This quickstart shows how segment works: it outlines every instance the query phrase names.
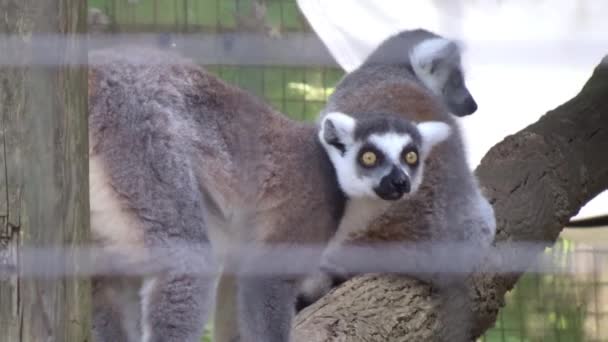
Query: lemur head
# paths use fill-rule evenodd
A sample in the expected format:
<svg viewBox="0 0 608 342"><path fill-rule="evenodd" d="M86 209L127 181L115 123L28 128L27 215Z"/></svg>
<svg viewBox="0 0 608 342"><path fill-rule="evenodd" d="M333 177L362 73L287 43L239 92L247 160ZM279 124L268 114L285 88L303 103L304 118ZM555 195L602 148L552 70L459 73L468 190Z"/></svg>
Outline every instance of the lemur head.
<svg viewBox="0 0 608 342"><path fill-rule="evenodd" d="M341 112L333 112L327 114L321 121L318 135L336 171L339 185L349 198L378 198L388 201L399 200L407 194L413 194L418 188L422 180L424 162L433 146L445 140L450 135L450 127L444 122L426 122L415 124L403 118L386 115L367 115L363 118L357 119Z"/></svg>
<svg viewBox="0 0 608 342"><path fill-rule="evenodd" d="M443 98L450 112L457 116L465 116L474 113L477 109L477 104L476 102L466 87L461 64L460 48L455 42L439 37L424 40L416 45L410 52L410 59L412 67L417 77L429 88L437 95Z"/></svg>

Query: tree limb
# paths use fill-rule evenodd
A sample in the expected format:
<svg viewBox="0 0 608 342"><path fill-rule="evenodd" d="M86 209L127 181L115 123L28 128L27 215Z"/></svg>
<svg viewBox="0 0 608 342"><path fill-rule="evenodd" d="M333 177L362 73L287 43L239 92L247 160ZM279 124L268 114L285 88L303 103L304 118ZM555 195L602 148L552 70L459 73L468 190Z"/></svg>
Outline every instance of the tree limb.
<svg viewBox="0 0 608 342"><path fill-rule="evenodd" d="M532 264L545 246L551 246L556 240L564 225L581 207L608 187L608 73L608 57L606 57L577 96L546 114L535 123L515 134L507 137L486 154L476 171L485 193L494 207L498 225L496 243L508 246L518 241L542 242L530 247L530 253L526 253L528 264ZM411 279L394 276L365 275L352 279L300 313L295 322L294 337L297 342L344 341L430 341L446 334L439 317L440 300L427 284ZM498 265L510 262L510 255L489 255L485 263L469 281L473 314L473 335L478 337L494 324L499 310L504 304L504 294L513 288L521 274L492 274Z"/></svg>

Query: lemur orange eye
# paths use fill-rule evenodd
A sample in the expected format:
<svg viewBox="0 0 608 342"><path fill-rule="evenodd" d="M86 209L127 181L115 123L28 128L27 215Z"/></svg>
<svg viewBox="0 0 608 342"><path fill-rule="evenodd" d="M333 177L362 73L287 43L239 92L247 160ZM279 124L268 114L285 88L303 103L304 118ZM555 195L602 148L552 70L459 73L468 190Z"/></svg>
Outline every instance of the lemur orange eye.
<svg viewBox="0 0 608 342"><path fill-rule="evenodd" d="M414 165L417 163L418 159L418 154L414 151L410 151L406 153L404 157L406 163L410 165Z"/></svg>
<svg viewBox="0 0 608 342"><path fill-rule="evenodd" d="M377 161L377 157L375 153L370 151L367 151L362 154L360 158L362 164L366 166L374 166Z"/></svg>

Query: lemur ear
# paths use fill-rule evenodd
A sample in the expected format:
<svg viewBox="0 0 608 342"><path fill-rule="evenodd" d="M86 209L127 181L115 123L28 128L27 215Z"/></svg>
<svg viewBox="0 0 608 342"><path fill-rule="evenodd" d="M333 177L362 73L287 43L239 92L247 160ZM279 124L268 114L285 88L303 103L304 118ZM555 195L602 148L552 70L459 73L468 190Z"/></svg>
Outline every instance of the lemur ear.
<svg viewBox="0 0 608 342"><path fill-rule="evenodd" d="M428 154L434 146L444 141L449 137L451 133L451 129L449 125L443 122L435 121L429 121L417 124L417 127L421 135L422 139L422 147L421 147L423 155L428 155Z"/></svg>
<svg viewBox="0 0 608 342"><path fill-rule="evenodd" d="M340 112L330 112L322 119L320 127L319 136L320 140L326 144L333 146L343 152L344 152L346 146L352 144L354 141L354 133L356 122L352 117Z"/></svg>
<svg viewBox="0 0 608 342"><path fill-rule="evenodd" d="M410 54L410 60L415 70L421 70L428 74L432 74L436 72L441 65L459 57L459 46L455 43L449 40L442 38L434 38L432 39L425 40L415 46Z"/></svg>

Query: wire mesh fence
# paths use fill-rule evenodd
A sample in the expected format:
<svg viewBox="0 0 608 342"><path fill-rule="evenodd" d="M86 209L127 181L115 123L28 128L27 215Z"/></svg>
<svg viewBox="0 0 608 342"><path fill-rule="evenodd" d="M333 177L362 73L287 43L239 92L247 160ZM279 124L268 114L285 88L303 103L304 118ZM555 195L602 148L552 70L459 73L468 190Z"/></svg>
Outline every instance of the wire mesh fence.
<svg viewBox="0 0 608 342"><path fill-rule="evenodd" d="M264 99L279 111L299 120L313 120L322 108L343 73L322 51L313 55L320 58L305 58L294 64L292 59L319 48L321 43L309 40L301 44L292 57L284 57L270 63L268 58L252 59L246 63L231 62L222 64L219 52L211 60L195 54L180 37L199 34L216 38L217 48L226 56L240 53L233 45L239 43L237 34L255 34L271 44L296 34L314 35L294 0L247 1L243 0L89 0L89 7L99 9L108 20L101 22L101 30L107 34L132 33L155 33L155 42L161 46L190 52L190 57L205 65L207 69L228 82L243 88ZM568 239L561 239L551 252L552 260L558 264L567 260L574 255L582 268L588 267L591 272L553 274L530 273L522 277L515 288L508 295L495 327L487 332L480 341L608 341L608 276L605 252Z"/></svg>
<svg viewBox="0 0 608 342"><path fill-rule="evenodd" d="M501 311L495 327L487 332L480 340L485 341L608 341L608 286L606 274L608 264L606 251L599 248L589 247L582 243L577 243L562 237L554 247L546 252L552 254L552 260L558 264L573 256L580 267L576 272L568 274L540 273L527 273L518 281L517 286L506 296L506 305Z"/></svg>

